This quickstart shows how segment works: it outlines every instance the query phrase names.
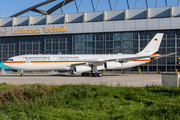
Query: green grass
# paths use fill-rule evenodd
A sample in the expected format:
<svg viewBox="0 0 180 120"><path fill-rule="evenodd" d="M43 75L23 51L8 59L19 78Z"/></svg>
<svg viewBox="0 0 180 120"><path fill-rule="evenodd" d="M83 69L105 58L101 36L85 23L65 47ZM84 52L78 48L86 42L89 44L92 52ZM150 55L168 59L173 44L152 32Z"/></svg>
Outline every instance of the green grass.
<svg viewBox="0 0 180 120"><path fill-rule="evenodd" d="M65 85L61 86L53 85L40 85L42 84L16 86L12 85L0 84L0 120L30 120L40 120L38 119L47 120L67 120L106 120L110 120L114 119L115 120L121 119L138 120L150 119L155 120L168 119L176 120L180 119L180 88L175 87L171 88L158 86L136 87L125 87L117 86L115 87L103 85Z"/></svg>

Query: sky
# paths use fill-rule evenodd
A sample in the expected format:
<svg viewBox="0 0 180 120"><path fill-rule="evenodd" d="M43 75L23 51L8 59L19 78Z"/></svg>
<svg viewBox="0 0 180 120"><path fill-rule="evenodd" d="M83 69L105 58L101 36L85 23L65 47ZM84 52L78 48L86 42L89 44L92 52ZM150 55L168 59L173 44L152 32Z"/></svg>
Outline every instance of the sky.
<svg viewBox="0 0 180 120"><path fill-rule="evenodd" d="M9 17L14 14L30 7L37 4L42 2L46 0L0 0L0 18L5 18ZM92 12L93 10L91 2L91 0L82 0L81 7L80 5L79 12ZM75 13L77 12L74 1L70 3L63 7L63 13ZM105 11L110 10L109 4L108 0L100 0L99 4L97 8L97 11ZM128 9L126 0L118 0L116 10L124 9ZM137 0L137 3L136 8L146 8L146 5L145 0ZM168 7L169 6L177 6L178 0L167 0ZM62 0L55 0L57 1L48 4L47 9L47 10L49 9L60 2L64 1ZM157 0L147 0L148 2L148 7L155 7L156 1ZM166 6L165 4L165 0L158 0L157 7L162 7ZM130 9L134 9L134 5L136 0L128 0L129 2ZM115 4L116 4L116 0L110 0L111 2L112 9L114 10ZM30 11L29 14L29 16L40 15L42 14L35 13ZM61 10L59 9L52 14L63 14L59 11ZM99 0L93 0L95 8L98 1ZM45 10L46 6L45 4L44 6L37 8L40 9ZM76 0L78 7L81 0ZM27 16L27 13L24 14L20 16Z"/></svg>

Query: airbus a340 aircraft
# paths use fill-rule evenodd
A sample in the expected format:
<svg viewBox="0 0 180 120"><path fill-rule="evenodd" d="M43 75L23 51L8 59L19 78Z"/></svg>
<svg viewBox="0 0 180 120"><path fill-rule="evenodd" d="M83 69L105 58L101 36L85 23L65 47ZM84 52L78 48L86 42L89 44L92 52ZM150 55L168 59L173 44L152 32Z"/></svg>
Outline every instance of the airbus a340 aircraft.
<svg viewBox="0 0 180 120"><path fill-rule="evenodd" d="M160 55L157 53L161 42L162 41L163 33L157 33L155 36L144 49L140 52L136 54L120 54L122 53L116 54L107 54L87 55L76 55L78 54L71 55L47 55L49 54L43 55L40 54L36 55L22 55L9 58L8 60L4 62L4 65L10 68L20 70L34 71L41 70L54 70L71 71L71 74L74 75L80 72L82 76L90 76L97 77L95 76L101 77L103 73L99 73L98 71L106 69L123 69L132 67L144 64L156 59L167 56L172 55L177 53L173 53L164 55ZM24 76L23 72L20 76Z"/></svg>

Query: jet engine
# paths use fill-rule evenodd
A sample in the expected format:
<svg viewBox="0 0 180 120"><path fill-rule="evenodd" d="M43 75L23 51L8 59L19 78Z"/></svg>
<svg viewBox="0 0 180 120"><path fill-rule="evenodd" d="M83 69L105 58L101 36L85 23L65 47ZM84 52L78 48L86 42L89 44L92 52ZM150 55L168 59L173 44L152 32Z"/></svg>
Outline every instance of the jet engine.
<svg viewBox="0 0 180 120"><path fill-rule="evenodd" d="M104 65L106 69L121 69L123 67L122 63L118 62L106 62Z"/></svg>
<svg viewBox="0 0 180 120"><path fill-rule="evenodd" d="M78 66L74 67L76 73L80 73L87 72L91 71L91 67L87 66Z"/></svg>

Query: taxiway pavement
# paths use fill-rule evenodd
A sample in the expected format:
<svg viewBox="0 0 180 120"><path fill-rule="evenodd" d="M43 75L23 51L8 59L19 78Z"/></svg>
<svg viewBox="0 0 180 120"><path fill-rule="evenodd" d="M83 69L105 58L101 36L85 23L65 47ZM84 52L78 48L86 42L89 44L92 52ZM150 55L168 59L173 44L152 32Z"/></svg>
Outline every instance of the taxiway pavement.
<svg viewBox="0 0 180 120"><path fill-rule="evenodd" d="M56 85L73 84L103 84L115 86L117 85L126 86L132 86L134 87L152 85L161 85L161 74L125 74L109 75L105 75L102 77L82 77L78 75L76 76L66 75L60 74L46 75L42 74L36 75L32 74L34 75L28 74L23 77L16 75L10 75L8 74L4 75L0 74L0 83L6 82L8 84L14 84L18 85L29 84L38 84L36 83L45 84L52 85L52 84Z"/></svg>

